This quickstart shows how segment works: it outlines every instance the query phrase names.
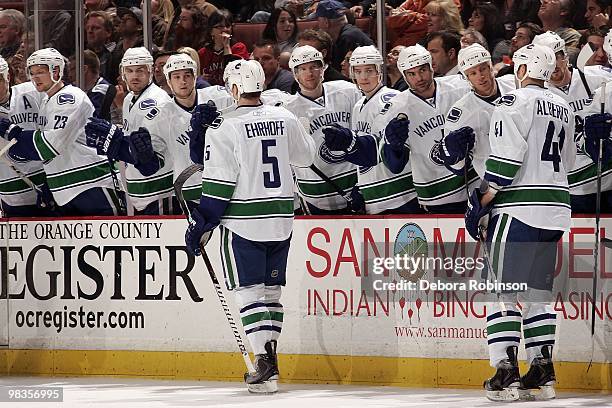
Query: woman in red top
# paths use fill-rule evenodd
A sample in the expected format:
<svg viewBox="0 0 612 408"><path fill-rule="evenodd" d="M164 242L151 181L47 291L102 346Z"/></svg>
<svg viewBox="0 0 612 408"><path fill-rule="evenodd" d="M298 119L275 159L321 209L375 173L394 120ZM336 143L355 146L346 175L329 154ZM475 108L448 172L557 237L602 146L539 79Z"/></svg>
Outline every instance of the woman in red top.
<svg viewBox="0 0 612 408"><path fill-rule="evenodd" d="M218 10L210 15L208 22L208 29L206 35L206 45L198 51L203 78L208 81L211 85L224 85L223 78L223 72L228 62L238 59L249 59L249 54L247 48L244 44L240 42L232 43L231 38L233 18L230 12L226 10Z"/></svg>

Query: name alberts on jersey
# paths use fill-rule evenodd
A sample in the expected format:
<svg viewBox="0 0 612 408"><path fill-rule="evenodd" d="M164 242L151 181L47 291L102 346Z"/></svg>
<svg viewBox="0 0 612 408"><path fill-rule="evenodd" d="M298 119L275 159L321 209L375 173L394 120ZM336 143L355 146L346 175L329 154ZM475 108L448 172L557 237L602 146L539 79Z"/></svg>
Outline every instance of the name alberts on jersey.
<svg viewBox="0 0 612 408"><path fill-rule="evenodd" d="M536 114L540 116L550 116L557 119L561 120L565 123L568 123L569 119L569 110L566 108L559 105L553 103L549 101L537 100Z"/></svg>

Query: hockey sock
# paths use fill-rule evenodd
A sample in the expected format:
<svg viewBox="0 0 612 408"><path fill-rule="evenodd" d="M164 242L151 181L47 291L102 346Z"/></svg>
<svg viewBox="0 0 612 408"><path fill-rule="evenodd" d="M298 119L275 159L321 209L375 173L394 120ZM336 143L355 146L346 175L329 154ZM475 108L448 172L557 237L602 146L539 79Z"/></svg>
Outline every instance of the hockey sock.
<svg viewBox="0 0 612 408"><path fill-rule="evenodd" d="M516 294L510 294L506 295L502 295L499 302L491 302L487 304L487 339L491 366L496 368L501 361L507 358L506 348L513 346L519 347L521 332L521 313L517 307L516 298Z"/></svg>
<svg viewBox="0 0 612 408"><path fill-rule="evenodd" d="M526 309L523 318L523 335L525 342L525 348L528 361L530 365L534 359L542 356L541 350L544 345L554 346L555 341L556 323L556 315L553 308L550 304L533 303L524 308Z"/></svg>
<svg viewBox="0 0 612 408"><path fill-rule="evenodd" d="M281 290L281 285L275 285L273 286L265 286L265 303L270 315L269 323L271 330L271 339L276 341L279 337L282 329L283 319L283 307L280 302Z"/></svg>
<svg viewBox="0 0 612 408"><path fill-rule="evenodd" d="M240 316L246 334L252 349L255 354L266 354L265 343L272 339L273 328L270 324L271 317L265 302L265 287L263 283L244 287L238 287L235 289L237 302L240 309Z"/></svg>

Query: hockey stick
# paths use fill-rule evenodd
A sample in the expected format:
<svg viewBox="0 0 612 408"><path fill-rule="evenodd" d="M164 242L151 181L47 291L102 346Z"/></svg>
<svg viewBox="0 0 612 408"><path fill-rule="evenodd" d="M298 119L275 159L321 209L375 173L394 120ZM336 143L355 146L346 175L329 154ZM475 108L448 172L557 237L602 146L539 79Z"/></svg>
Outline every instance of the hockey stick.
<svg viewBox="0 0 612 408"><path fill-rule="evenodd" d="M204 246L200 245L201 254L214 287L216 293L231 329L245 364L249 373L253 373L255 370L247 351L240 333L227 302L225 295L217 278ZM192 164L181 172L174 183L174 190L180 206L188 221L190 218L190 212L186 202L183 196L182 187L187 180L194 174L203 169L203 165L199 164Z"/></svg>
<svg viewBox="0 0 612 408"><path fill-rule="evenodd" d="M114 162L112 159L108 158L109 169L111 173L111 177L113 182L113 187L117 196L118 203L119 207L119 215L127 215L127 204L125 201L125 196L121 194L123 191L120 186L119 181L115 172Z"/></svg>
<svg viewBox="0 0 612 408"><path fill-rule="evenodd" d="M594 253L594 270L592 290L591 321L591 358L587 369L587 373L592 365L594 354L595 329L596 313L597 284L599 264L600 230L601 205L602 163L603 145L602 140L599 140L598 145L597 175L596 205L595 220L595 245L593 253ZM605 114L606 82L603 82L600 104L600 114Z"/></svg>

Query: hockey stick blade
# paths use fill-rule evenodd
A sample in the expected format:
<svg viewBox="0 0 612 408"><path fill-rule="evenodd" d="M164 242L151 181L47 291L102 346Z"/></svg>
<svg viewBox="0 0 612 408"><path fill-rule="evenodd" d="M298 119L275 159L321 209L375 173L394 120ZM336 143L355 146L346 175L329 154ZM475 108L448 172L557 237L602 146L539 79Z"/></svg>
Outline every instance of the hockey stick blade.
<svg viewBox="0 0 612 408"><path fill-rule="evenodd" d="M201 255L206 267L218 298L235 339L248 371L255 372L254 368L247 351L238 328L236 324L218 279L208 256L205 250L204 246L200 245ZM204 166L200 164L192 164L180 173L173 185L176 197L183 212L188 222L190 218L190 212L184 197L182 189L185 182L193 175L199 171L202 171Z"/></svg>

